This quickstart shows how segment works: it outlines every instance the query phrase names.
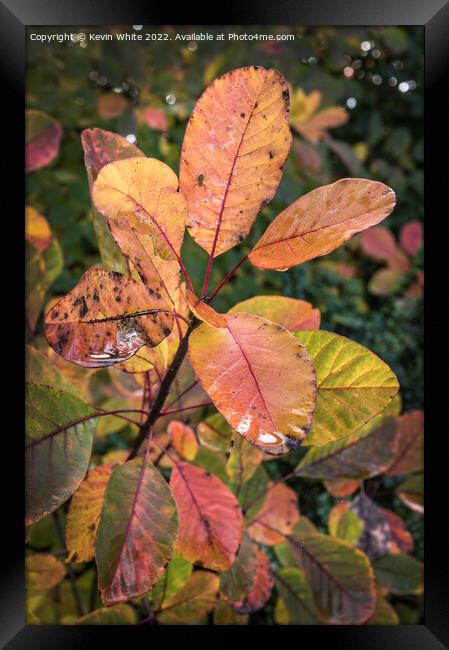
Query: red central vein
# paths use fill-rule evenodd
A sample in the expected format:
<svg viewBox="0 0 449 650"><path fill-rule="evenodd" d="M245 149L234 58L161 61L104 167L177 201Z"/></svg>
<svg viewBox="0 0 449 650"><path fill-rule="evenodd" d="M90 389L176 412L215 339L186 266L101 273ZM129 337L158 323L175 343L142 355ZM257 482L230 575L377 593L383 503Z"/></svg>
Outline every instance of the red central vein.
<svg viewBox="0 0 449 650"><path fill-rule="evenodd" d="M242 132L241 137L234 156L224 194L218 217L217 225L213 243L207 266L206 273L202 289L202 296L205 296L210 276L211 270L219 235L227 197L231 184L231 182L235 167L244 138L254 110L256 101L261 89L265 82L265 77L259 89L253 102L253 106L248 115L248 119Z"/></svg>

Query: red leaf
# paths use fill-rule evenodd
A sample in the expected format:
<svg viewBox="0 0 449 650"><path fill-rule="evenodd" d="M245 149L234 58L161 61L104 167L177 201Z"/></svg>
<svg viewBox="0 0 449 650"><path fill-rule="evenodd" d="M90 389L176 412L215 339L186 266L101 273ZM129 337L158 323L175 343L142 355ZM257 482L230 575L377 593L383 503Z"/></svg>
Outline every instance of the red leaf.
<svg viewBox="0 0 449 650"><path fill-rule="evenodd" d="M403 250L410 256L415 256L423 242L423 229L421 223L417 221L412 221L407 223L401 228L400 235L400 244Z"/></svg>
<svg viewBox="0 0 449 650"><path fill-rule="evenodd" d="M258 562L253 587L244 599L233 603L234 608L241 613L249 613L254 612L264 607L270 596L274 583L274 581L268 557L261 549L257 549L257 558Z"/></svg>

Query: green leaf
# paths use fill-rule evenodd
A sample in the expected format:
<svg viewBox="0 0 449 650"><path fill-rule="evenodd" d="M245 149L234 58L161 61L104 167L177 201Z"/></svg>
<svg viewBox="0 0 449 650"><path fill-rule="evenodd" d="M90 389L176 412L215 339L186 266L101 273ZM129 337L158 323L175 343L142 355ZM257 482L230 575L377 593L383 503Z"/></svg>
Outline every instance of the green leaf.
<svg viewBox="0 0 449 650"><path fill-rule="evenodd" d="M397 494L408 507L418 513L423 514L424 510L424 478L422 473L410 477L397 488Z"/></svg>
<svg viewBox="0 0 449 650"><path fill-rule="evenodd" d="M109 480L105 495L96 541L96 555L98 570L98 584L103 602L107 605L129 600L150 590L162 575L165 566L173 553L173 548L178 529L178 519L176 506L168 486L157 469L146 456L138 458L115 467Z"/></svg>
<svg viewBox="0 0 449 650"><path fill-rule="evenodd" d="M183 558L179 554L175 553L168 565L160 580L154 586L149 595L151 602L156 609L161 609L166 601L170 599L180 590L184 587L193 569L193 565Z"/></svg>
<svg viewBox="0 0 449 650"><path fill-rule="evenodd" d="M210 449L215 451L226 452L234 431L221 414L215 413L202 422L198 424L197 429L198 436L201 444Z"/></svg>
<svg viewBox="0 0 449 650"><path fill-rule="evenodd" d="M380 585L386 588L391 592L395 594L416 594L422 592L423 582L423 564L411 556L402 554L387 555L373 563L376 579Z"/></svg>
<svg viewBox="0 0 449 650"><path fill-rule="evenodd" d="M37 349L27 344L25 347L26 369L26 376L29 383L45 385L58 390L64 390L73 394L78 397L81 397L77 388L66 379L63 376L44 354Z"/></svg>
<svg viewBox="0 0 449 650"><path fill-rule="evenodd" d="M26 524L33 523L53 512L73 494L86 474L91 453L93 437L96 425L96 418L88 418L96 412L72 394L65 391L58 391L47 386L27 383L26 391Z"/></svg>
<svg viewBox="0 0 449 650"><path fill-rule="evenodd" d="M364 347L344 337L325 331L300 331L293 334L304 345L311 356L317 373L318 397L313 424L303 445L323 445L343 438L353 433L375 416L381 413L398 392L399 386L396 376L381 359Z"/></svg>
<svg viewBox="0 0 449 650"><path fill-rule="evenodd" d="M328 523L329 531L332 536L347 542L350 544L355 544L359 539L364 527L364 523L355 513L348 509L348 504L344 502L339 504L338 504L331 510Z"/></svg>
<svg viewBox="0 0 449 650"><path fill-rule="evenodd" d="M175 624L186 624L195 622L214 609L217 598L219 583L218 575L210 572L200 571L194 571L190 576L183 588L166 601L163 609L158 613L157 618L160 623Z"/></svg>
<svg viewBox="0 0 449 650"><path fill-rule="evenodd" d="M130 605L120 603L112 607L98 609L89 613L78 620L76 624L83 625L132 625L137 623L137 615L133 607Z"/></svg>
<svg viewBox="0 0 449 650"><path fill-rule="evenodd" d="M208 471L218 477L221 481L227 485L231 482L226 470L226 460L223 454L200 446L193 462L196 465Z"/></svg>
<svg viewBox="0 0 449 650"><path fill-rule="evenodd" d="M372 616L366 623L368 625L399 625L399 618L396 612L389 602L385 599L378 596L376 602L375 610Z"/></svg>
<svg viewBox="0 0 449 650"><path fill-rule="evenodd" d="M301 542L288 538L292 546L292 550L302 569L312 594L316 607L320 612L330 623L339 624L362 624L373 614L375 603L374 576L368 558L359 550L342 541L323 534L315 533L304 536Z"/></svg>
<svg viewBox="0 0 449 650"><path fill-rule="evenodd" d="M34 332L40 314L45 301L46 293L55 279L59 276L63 269L63 259L61 247L56 239L53 239L49 246L43 252L39 252L30 241L26 241L26 313L29 329Z"/></svg>
<svg viewBox="0 0 449 650"><path fill-rule="evenodd" d="M249 480L263 460L263 453L244 439L240 435L236 434L233 446L226 465L227 472L235 485L238 491L242 484Z"/></svg>
<svg viewBox="0 0 449 650"><path fill-rule="evenodd" d="M289 567L285 567L278 570L275 574L275 583L287 611L289 624L302 625L309 625L322 624L323 622L315 605L308 585L302 570L298 568Z"/></svg>
<svg viewBox="0 0 449 650"><path fill-rule="evenodd" d="M25 564L26 574L26 581L27 597L32 593L39 592L51 589L60 583L65 577L66 571L63 563L51 554L41 553L27 556Z"/></svg>
<svg viewBox="0 0 449 650"><path fill-rule="evenodd" d="M234 608L228 604L221 598L220 598L214 611L213 616L213 625L244 625L248 624L249 616L248 614L239 614Z"/></svg>

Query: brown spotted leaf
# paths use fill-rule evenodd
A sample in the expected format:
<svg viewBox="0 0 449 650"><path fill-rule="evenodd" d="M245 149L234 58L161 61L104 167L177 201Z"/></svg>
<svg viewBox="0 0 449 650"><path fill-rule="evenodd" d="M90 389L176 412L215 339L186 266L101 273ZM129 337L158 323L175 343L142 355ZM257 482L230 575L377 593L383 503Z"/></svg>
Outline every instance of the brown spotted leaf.
<svg viewBox="0 0 449 650"><path fill-rule="evenodd" d="M235 246L247 236L258 213L273 197L279 184L283 167L290 149L292 139L288 123L289 95L287 83L279 72L254 66L233 70L216 79L206 89L197 102L187 127L182 147L180 169L180 190L187 199L189 232L199 245L215 257Z"/></svg>
<svg viewBox="0 0 449 650"><path fill-rule="evenodd" d="M157 346L170 332L173 325L173 317L170 305L157 288L146 286L130 277L113 272L108 272L100 267L93 267L84 274L75 288L51 308L45 317L45 335L50 346L67 360L89 367L107 366L128 359L144 345Z"/></svg>
<svg viewBox="0 0 449 650"><path fill-rule="evenodd" d="M25 157L26 161L25 169L28 173L39 169L51 163L58 154L62 135L62 128L60 124L50 116L43 112L35 110L26 111Z"/></svg>
<svg viewBox="0 0 449 650"><path fill-rule="evenodd" d="M275 455L284 454L302 443L310 427L316 400L316 386L315 371L305 348L285 329L253 314L226 314L227 328L217 328L202 324L192 334L189 341L189 358L197 376L218 410L235 430L249 442L268 454Z"/></svg>
<svg viewBox="0 0 449 650"><path fill-rule="evenodd" d="M146 457L141 457L117 466L113 471L106 490L96 542L96 557L98 569L98 584L103 604L109 605L128 600L147 592L158 581L174 551L174 544L178 528L178 519L176 507L167 484L150 460Z"/></svg>
<svg viewBox="0 0 449 650"><path fill-rule="evenodd" d="M180 524L176 550L187 560L193 563L200 563L206 568L223 571L229 568L235 559L242 533L243 519L238 501L229 489L215 476L200 468L185 462L179 462L174 465L170 481L170 486L178 508Z"/></svg>
<svg viewBox="0 0 449 650"><path fill-rule="evenodd" d="M390 214L395 205L395 192L381 182L357 178L354 179L342 179L332 184L320 187L306 194L293 203L274 219L248 256L250 260L257 268L266 269L284 270L333 251L354 235L380 222Z"/></svg>
<svg viewBox="0 0 449 650"><path fill-rule="evenodd" d="M95 552L95 541L106 488L113 469L112 465L105 464L92 469L72 497L67 515L65 533L68 555L67 560L73 562L87 562L93 559Z"/></svg>
<svg viewBox="0 0 449 650"><path fill-rule="evenodd" d="M239 312L255 314L275 323L281 325L290 331L309 330L319 329L320 323L320 310L313 308L311 304L305 301L282 296L269 296L256 296L247 300L242 301L230 309L228 313L235 313Z"/></svg>

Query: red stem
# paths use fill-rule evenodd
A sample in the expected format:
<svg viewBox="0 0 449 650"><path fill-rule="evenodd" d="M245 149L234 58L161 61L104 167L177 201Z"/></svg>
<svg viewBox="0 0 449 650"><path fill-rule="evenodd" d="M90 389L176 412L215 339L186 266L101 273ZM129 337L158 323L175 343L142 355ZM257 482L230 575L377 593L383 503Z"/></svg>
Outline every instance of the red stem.
<svg viewBox="0 0 449 650"><path fill-rule="evenodd" d="M162 416L171 415L176 413L180 413L185 411L192 410L205 406L209 406L213 402L209 401L207 402L206 402L178 409L162 411L160 415Z"/></svg>
<svg viewBox="0 0 449 650"><path fill-rule="evenodd" d="M186 389L167 405L167 408L169 408L174 404L179 401L182 397L199 383L199 380L195 380L192 384L189 385Z"/></svg>
<svg viewBox="0 0 449 650"><path fill-rule="evenodd" d="M218 285L211 295L209 299L209 303L211 302L216 295L221 289L230 279L235 273L242 264L248 259L248 255L244 256L246 257L243 257L223 279Z"/></svg>

